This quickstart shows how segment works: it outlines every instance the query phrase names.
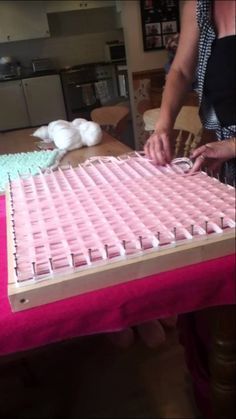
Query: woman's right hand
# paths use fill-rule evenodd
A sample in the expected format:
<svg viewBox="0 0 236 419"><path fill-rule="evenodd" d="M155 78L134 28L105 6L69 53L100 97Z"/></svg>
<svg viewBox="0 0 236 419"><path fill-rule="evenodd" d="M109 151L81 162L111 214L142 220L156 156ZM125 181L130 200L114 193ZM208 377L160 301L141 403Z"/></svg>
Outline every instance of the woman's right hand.
<svg viewBox="0 0 236 419"><path fill-rule="evenodd" d="M171 134L170 130L156 128L156 129L151 135L148 139L144 147L144 151L147 157L151 159L155 164L160 165L165 165L171 162L172 157L171 154L170 140Z"/></svg>

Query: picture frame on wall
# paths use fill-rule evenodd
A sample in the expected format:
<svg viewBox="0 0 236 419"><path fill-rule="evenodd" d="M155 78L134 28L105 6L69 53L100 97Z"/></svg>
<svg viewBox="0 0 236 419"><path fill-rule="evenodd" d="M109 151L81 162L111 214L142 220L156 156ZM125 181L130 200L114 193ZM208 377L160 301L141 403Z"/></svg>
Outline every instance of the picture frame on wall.
<svg viewBox="0 0 236 419"><path fill-rule="evenodd" d="M169 38L180 31L179 6L179 0L140 0L140 7L142 28L143 42L144 51L151 51L156 50L165 49Z"/></svg>

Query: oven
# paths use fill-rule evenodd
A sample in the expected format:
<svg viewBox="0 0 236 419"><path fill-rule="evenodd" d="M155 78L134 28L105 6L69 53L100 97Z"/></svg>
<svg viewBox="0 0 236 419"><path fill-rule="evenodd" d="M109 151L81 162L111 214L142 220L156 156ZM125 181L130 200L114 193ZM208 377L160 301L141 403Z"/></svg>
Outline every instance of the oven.
<svg viewBox="0 0 236 419"><path fill-rule="evenodd" d="M115 74L115 70L112 65L100 64L93 64L91 65L78 66L67 69L61 70L61 78L67 116L69 121L79 117L87 119L90 119L90 114L92 110L105 104L117 97L118 91Z"/></svg>

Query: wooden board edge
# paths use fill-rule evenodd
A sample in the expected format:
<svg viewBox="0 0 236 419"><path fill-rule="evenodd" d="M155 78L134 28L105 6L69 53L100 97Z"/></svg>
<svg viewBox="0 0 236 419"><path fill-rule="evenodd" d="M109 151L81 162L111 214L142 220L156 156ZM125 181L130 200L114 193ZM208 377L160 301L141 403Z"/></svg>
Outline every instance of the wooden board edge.
<svg viewBox="0 0 236 419"><path fill-rule="evenodd" d="M202 240L186 245L179 246L166 249L159 252L142 255L124 261L115 262L95 268L69 275L64 275L59 278L40 282L34 285L27 285L22 287L18 287L14 284L9 284L8 290L9 298L13 311L19 311L89 292L110 286L122 283L171 270L229 255L234 253L235 249L235 239L234 232L230 232L214 239Z"/></svg>
<svg viewBox="0 0 236 419"><path fill-rule="evenodd" d="M14 245L13 234L10 215L11 211L10 196L10 192L8 187L6 190L6 217L7 247L7 261L8 281L8 285L13 284L15 284L15 276L14 265L15 267L13 252Z"/></svg>

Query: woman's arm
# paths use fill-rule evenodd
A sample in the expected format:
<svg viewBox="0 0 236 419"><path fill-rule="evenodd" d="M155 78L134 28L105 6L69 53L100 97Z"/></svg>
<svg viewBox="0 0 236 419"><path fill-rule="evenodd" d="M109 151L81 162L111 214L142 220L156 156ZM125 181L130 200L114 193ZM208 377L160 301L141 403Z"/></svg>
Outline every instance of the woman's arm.
<svg viewBox="0 0 236 419"><path fill-rule="evenodd" d="M158 164L166 164L171 160L170 145L170 136L177 116L184 101L185 95L189 90L194 79L197 62L198 51L199 31L196 18L196 0L187 0L184 6L182 21L182 27L178 46L176 54L167 77L166 83L162 99L161 107L158 121L156 123L154 132L148 140L144 149L146 154Z"/></svg>

